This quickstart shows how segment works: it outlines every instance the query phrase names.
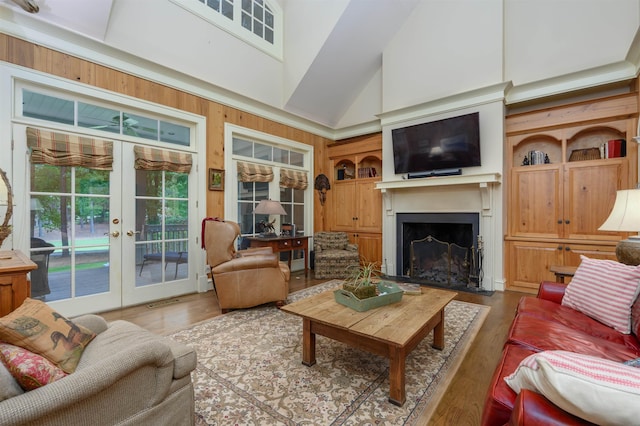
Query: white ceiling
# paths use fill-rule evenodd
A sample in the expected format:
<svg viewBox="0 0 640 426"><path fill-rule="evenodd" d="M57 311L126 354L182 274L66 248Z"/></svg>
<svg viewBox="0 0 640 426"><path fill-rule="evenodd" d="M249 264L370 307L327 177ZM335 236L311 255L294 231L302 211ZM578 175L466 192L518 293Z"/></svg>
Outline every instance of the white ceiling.
<svg viewBox="0 0 640 426"><path fill-rule="evenodd" d="M477 50L470 52L443 39L443 28L452 34L466 31L465 25L456 28L455 14L473 10L480 21L483 10L500 15L484 22L492 22L489 32L477 27L466 37L469 45L490 33L492 42L497 39L500 45L486 51L503 63L489 64L495 70L487 82L512 81L515 93L527 92L529 97L548 94L561 89L566 79L584 78L587 85L606 81L593 76L608 72L608 80L633 78L637 72L640 48L634 43L640 19L640 0L422 0L278 0L285 13L285 30L285 58L284 63L261 52L181 8L169 0L34 0L41 9L37 15L29 15L11 0L0 0L0 24L9 22L26 39L43 37L53 27L68 30L78 50L87 56L98 55L102 49L120 52L124 61L145 63L151 78L164 75L181 76L223 90L230 98L236 95L250 102L285 111L331 129L361 124L383 113L383 84L390 86L403 83L398 69L383 69L383 56L394 58L419 54L429 57L435 75L444 81L448 73L446 63L466 64L465 73L474 73L474 61L480 62L486 54ZM449 94L454 96L456 88L435 82L430 93L429 87L407 102L414 103ZM51 44L63 50L75 50L52 38ZM389 82L388 77L398 74L400 82ZM358 107L367 114L353 114ZM398 46L397 40L402 40L406 50ZM59 30L54 37L66 37ZM586 77L585 70L596 70ZM394 100L393 105L402 105L402 101ZM78 43L78 35L87 42Z"/></svg>

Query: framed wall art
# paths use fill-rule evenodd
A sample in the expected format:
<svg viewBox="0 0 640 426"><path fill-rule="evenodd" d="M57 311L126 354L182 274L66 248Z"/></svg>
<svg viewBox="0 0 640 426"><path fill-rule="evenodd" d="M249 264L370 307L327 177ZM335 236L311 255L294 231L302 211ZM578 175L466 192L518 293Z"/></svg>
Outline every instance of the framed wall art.
<svg viewBox="0 0 640 426"><path fill-rule="evenodd" d="M209 168L208 179L208 189L212 191L224 191L224 170Z"/></svg>

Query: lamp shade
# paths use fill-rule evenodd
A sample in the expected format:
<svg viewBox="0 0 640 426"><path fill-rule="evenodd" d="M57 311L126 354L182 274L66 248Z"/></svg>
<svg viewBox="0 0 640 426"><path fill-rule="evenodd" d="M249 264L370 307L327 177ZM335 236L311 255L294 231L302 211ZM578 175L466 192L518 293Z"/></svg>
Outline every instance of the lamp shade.
<svg viewBox="0 0 640 426"><path fill-rule="evenodd" d="M257 214L276 215L288 215L284 209L281 204L277 201L266 199L268 200L261 200L253 212Z"/></svg>
<svg viewBox="0 0 640 426"><path fill-rule="evenodd" d="M630 190L621 190L617 191L615 203L613 208L609 216L606 220L598 229L604 231L636 232L640 231L640 189L632 189Z"/></svg>

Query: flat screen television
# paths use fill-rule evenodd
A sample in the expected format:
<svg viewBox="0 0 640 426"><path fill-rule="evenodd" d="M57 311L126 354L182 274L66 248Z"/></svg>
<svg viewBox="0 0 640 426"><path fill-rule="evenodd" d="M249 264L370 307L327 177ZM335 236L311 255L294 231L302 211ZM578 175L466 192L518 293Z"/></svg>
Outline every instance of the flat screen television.
<svg viewBox="0 0 640 426"><path fill-rule="evenodd" d="M428 172L446 169L456 169L481 165L479 129L479 112L464 115L426 123L419 124L392 130L392 139L395 174Z"/></svg>

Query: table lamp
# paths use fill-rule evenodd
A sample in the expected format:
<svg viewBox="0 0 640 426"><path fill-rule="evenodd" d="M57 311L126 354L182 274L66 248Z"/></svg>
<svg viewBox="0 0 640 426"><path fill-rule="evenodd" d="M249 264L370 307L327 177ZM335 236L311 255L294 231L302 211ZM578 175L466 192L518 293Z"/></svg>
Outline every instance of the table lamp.
<svg viewBox="0 0 640 426"><path fill-rule="evenodd" d="M600 226L599 230L606 231L631 232L640 232L640 188L636 189L624 190L617 191L615 203L613 208L609 216L604 223ZM625 240L619 241L616 247L616 255L619 262L629 265L640 265L640 235L634 235Z"/></svg>
<svg viewBox="0 0 640 426"><path fill-rule="evenodd" d="M265 200L261 200L254 210L253 214L278 215L288 215L284 209L281 204L277 201L267 199ZM264 227L261 236L264 237L276 237L275 229L273 225L276 221L275 217L273 221L261 222ZM267 232L267 228L271 230L271 232Z"/></svg>

